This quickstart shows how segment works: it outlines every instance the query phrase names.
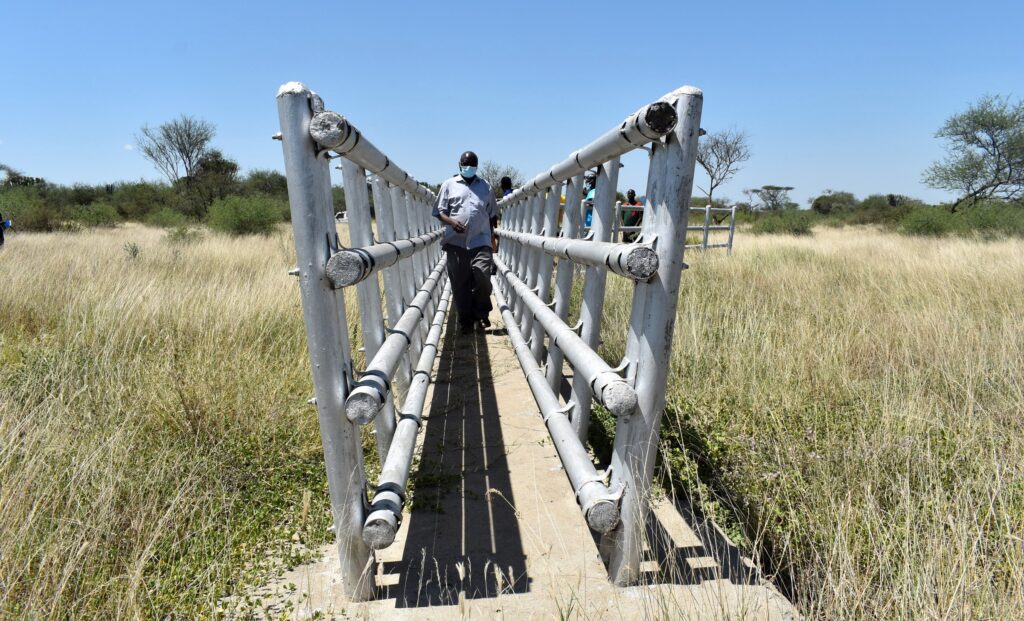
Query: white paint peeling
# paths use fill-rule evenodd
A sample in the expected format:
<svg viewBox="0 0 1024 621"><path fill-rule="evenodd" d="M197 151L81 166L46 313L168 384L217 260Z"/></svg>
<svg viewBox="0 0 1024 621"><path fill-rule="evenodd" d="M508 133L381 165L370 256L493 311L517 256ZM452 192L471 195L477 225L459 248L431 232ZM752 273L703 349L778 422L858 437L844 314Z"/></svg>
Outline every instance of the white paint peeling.
<svg viewBox="0 0 1024 621"><path fill-rule="evenodd" d="M277 97L279 98L286 95L297 95L302 94L309 95L310 91L302 82L292 81L284 84L280 87L277 93Z"/></svg>

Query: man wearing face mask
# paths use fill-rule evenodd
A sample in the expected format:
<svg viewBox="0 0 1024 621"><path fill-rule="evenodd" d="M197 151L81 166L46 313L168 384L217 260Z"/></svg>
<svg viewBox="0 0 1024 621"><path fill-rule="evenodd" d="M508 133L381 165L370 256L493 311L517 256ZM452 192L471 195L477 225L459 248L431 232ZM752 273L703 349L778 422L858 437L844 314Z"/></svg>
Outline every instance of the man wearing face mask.
<svg viewBox="0 0 1024 621"><path fill-rule="evenodd" d="M459 174L447 179L441 186L432 212L445 226L443 246L447 256L447 272L450 280L462 334L470 334L478 321L485 327L491 326L488 316L492 308L490 299L491 285L492 252L497 247L494 232L498 211L494 195L488 183L477 176L478 157L471 151L465 151L459 159Z"/></svg>

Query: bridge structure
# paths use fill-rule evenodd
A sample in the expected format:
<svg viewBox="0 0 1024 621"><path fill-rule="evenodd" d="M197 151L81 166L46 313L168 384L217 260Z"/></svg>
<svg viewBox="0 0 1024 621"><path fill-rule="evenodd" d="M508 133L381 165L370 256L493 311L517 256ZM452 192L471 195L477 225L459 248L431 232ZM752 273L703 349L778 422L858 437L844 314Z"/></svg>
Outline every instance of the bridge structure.
<svg viewBox="0 0 1024 621"><path fill-rule="evenodd" d="M609 584L624 587L642 582L645 559L651 548L649 522L653 473L673 343L673 333L684 261L703 97L701 90L686 85L648 104L500 200L499 250L494 256L493 292L502 329L488 332L488 340L500 339L533 397L534 432L542 431L557 454L561 494L574 502L597 548ZM486 342L461 341L445 328L452 298L439 222L429 215L435 195L376 147L348 118L326 108L320 96L298 82L282 85L277 98L294 237L301 298L326 465L336 541L336 586L349 601L371 600L381 594L380 560L402 536L410 477L416 467L420 431L430 409L429 429L467 428L467 419L456 419L449 404L464 391L479 391L441 368L461 357L476 366L467 383L480 385L496 378L493 370L479 370ZM632 242L620 242L616 193L620 156L641 147L650 153L644 218ZM495 552L502 535L491 499L497 490L492 437L520 432L504 427L510 411L523 408L521 391L514 396L485 398L494 420L480 419L481 471L486 479L482 521L490 520L489 548ZM626 279L632 295L624 359L607 361L598 353L608 278ZM586 446L594 407L604 408L616 421L610 462L599 468ZM337 161L342 172L349 231L347 246L338 234L331 198L330 165ZM365 363L355 368L343 290L355 286ZM382 469L376 481L366 481L359 427L373 424ZM583 173L596 170L596 191L591 205L583 202ZM444 538L445 522L434 520L431 542ZM439 447L423 448L422 470L431 451L444 451L444 437ZM467 434L462 434L462 473L466 472ZM497 586L517 582L512 566ZM584 232L583 210L592 209L591 226ZM511 520L522 520L525 510L513 507ZM572 293L582 273L582 297ZM463 492L462 511L474 498ZM465 534L453 546L467 547Z"/></svg>

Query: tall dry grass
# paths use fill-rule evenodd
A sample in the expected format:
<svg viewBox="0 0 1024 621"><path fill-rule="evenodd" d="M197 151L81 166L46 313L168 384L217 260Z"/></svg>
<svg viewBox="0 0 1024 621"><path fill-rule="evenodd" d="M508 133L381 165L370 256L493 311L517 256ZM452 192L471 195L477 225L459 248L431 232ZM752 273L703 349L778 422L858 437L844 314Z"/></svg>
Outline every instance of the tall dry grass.
<svg viewBox="0 0 1024 621"><path fill-rule="evenodd" d="M663 457L702 505L732 525L755 555L761 556L807 617L825 619L1019 618L1024 606L1024 251L1023 241L920 240L868 229L817 230L812 237L742 237L733 256L689 254L680 301L665 424ZM606 303L605 356L612 361L622 356L630 286L616 278Z"/></svg>
<svg viewBox="0 0 1024 621"><path fill-rule="evenodd" d="M305 402L312 393L298 291L287 271L294 263L292 242L284 231L268 238L174 235L130 224L114 230L72 234L25 234L9 237L0 264L0 618L190 618L209 615L221 596L239 592L247 582L263 580L274 564L297 562L303 555L295 543L318 544L328 539L329 512L316 414Z"/></svg>

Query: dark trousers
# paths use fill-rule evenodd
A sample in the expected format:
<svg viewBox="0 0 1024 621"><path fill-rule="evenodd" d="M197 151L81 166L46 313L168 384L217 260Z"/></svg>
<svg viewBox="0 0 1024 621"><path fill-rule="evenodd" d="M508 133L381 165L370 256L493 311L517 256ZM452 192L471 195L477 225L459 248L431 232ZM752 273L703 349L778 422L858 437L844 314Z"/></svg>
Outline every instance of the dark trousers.
<svg viewBox="0 0 1024 621"><path fill-rule="evenodd" d="M468 249L446 244L443 248L447 256L446 268L452 287L452 291L460 323L464 324L473 322L487 317L492 308L490 297L492 291L491 282L492 250L490 246L484 246Z"/></svg>

